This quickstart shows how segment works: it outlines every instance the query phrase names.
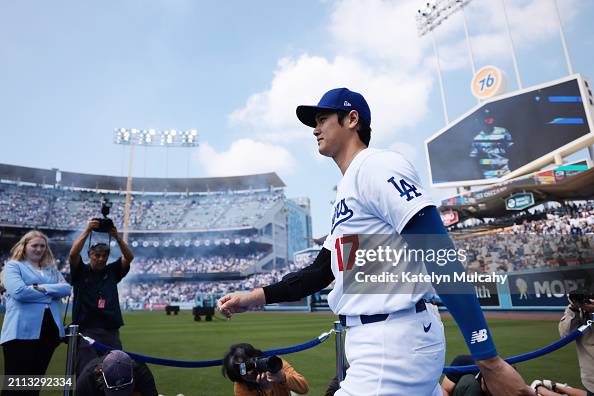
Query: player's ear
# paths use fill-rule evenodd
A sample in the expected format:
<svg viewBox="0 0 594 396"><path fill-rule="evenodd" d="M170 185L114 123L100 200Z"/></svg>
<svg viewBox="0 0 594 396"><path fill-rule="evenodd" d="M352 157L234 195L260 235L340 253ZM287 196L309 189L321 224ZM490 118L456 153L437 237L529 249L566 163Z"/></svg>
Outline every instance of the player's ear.
<svg viewBox="0 0 594 396"><path fill-rule="evenodd" d="M356 128L358 123L359 123L359 114L356 110L352 110L347 114L346 118L347 126L350 128Z"/></svg>

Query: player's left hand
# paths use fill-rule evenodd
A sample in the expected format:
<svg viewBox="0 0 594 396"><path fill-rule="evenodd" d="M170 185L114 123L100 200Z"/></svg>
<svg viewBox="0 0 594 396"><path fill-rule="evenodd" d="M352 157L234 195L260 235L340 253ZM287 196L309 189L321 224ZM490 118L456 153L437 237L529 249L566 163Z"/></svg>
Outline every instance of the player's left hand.
<svg viewBox="0 0 594 396"><path fill-rule="evenodd" d="M498 356L489 359L476 361L479 367L489 391L494 396L536 396L535 391L528 386L517 371L500 357Z"/></svg>

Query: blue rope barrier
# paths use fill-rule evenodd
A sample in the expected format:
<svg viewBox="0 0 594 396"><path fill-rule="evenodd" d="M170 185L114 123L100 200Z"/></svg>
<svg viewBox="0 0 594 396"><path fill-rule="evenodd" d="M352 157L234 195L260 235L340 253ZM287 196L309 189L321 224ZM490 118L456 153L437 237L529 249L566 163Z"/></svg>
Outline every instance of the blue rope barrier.
<svg viewBox="0 0 594 396"><path fill-rule="evenodd" d="M223 361L220 359L216 360L198 361L186 361L167 359L142 355L131 352L124 351L135 360L156 365L185 368L198 368L218 366L222 365ZM288 347L264 351L264 356L289 354L312 348L320 344L326 340L332 332L332 329L316 338L302 344ZM107 352L114 349L108 346L83 335L82 337L88 342L97 350L101 352Z"/></svg>
<svg viewBox="0 0 594 396"><path fill-rule="evenodd" d="M590 328L591 324L590 321L588 324L580 327L562 339L554 343L534 351L505 359L504 360L510 364L513 364L537 358L559 349L583 335L584 332ZM468 365L464 366L445 366L443 372L444 374L455 373L463 374L466 373L476 373L480 370L477 365Z"/></svg>
<svg viewBox="0 0 594 396"><path fill-rule="evenodd" d="M592 323L590 320L587 325L583 325L562 339L554 343L534 351L505 359L509 364L513 364L537 358L557 350L578 338L591 327ZM184 361L160 358L124 351L134 359L138 361L159 365L184 368L197 368L219 366L224 362L220 359L216 360L198 361ZM309 349L314 347L325 341L334 330L330 330L316 338L304 343L297 345L283 348L268 350L263 352L265 356L289 354ZM476 373L480 370L477 365L468 365L464 366L446 366L443 370L443 374L456 373ZM96 349L101 352L106 352L115 349L96 341L89 337L81 336Z"/></svg>

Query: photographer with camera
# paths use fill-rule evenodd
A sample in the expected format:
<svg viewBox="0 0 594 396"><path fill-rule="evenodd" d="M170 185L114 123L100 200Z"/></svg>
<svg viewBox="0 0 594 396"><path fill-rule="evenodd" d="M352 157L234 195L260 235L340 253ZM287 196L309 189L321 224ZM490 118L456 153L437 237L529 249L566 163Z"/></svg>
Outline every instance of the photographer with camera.
<svg viewBox="0 0 594 396"><path fill-rule="evenodd" d="M559 332L561 337L564 337L579 327L587 323L587 321L593 319L592 315L594 312L594 293L590 290L580 290L569 293L569 303L559 324ZM594 331L586 331L581 337L576 340L576 345L581 375L582 384L588 391L588 396L594 396Z"/></svg>
<svg viewBox="0 0 594 396"><path fill-rule="evenodd" d="M109 212L109 205L105 211L105 201L102 209L103 219L91 219L82 233L74 242L69 254L71 280L74 290L73 313L73 323L78 325L81 333L116 349L122 349L122 345L119 335L119 329L123 324L122 314L120 309L117 285L128 273L134 256L127 244L119 235L117 230L110 218L106 217ZM110 253L109 243L96 243L90 246L88 250L89 263L84 263L80 255L86 240L94 232L107 232L116 241L123 256L110 263L107 263ZM79 339L76 373L78 375L88 362L99 355L83 338Z"/></svg>
<svg viewBox="0 0 594 396"><path fill-rule="evenodd" d="M263 352L246 343L232 345L223 359L223 375L234 382L234 396L290 396L292 391L299 394L306 394L309 390L309 386L305 378L300 374L286 361L276 356L264 356Z"/></svg>

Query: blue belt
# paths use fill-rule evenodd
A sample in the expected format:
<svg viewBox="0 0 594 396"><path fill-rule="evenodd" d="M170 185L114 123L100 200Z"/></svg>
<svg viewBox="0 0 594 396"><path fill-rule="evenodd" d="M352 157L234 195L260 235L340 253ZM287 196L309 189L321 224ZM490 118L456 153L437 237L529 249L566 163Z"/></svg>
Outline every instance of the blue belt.
<svg viewBox="0 0 594 396"><path fill-rule="evenodd" d="M375 314L373 315L360 315L360 320L362 324L367 324L371 323L380 322L386 320L390 314ZM427 310L425 301L422 299L415 304L415 308L416 314ZM342 326L346 326L346 315L339 315L339 319Z"/></svg>

